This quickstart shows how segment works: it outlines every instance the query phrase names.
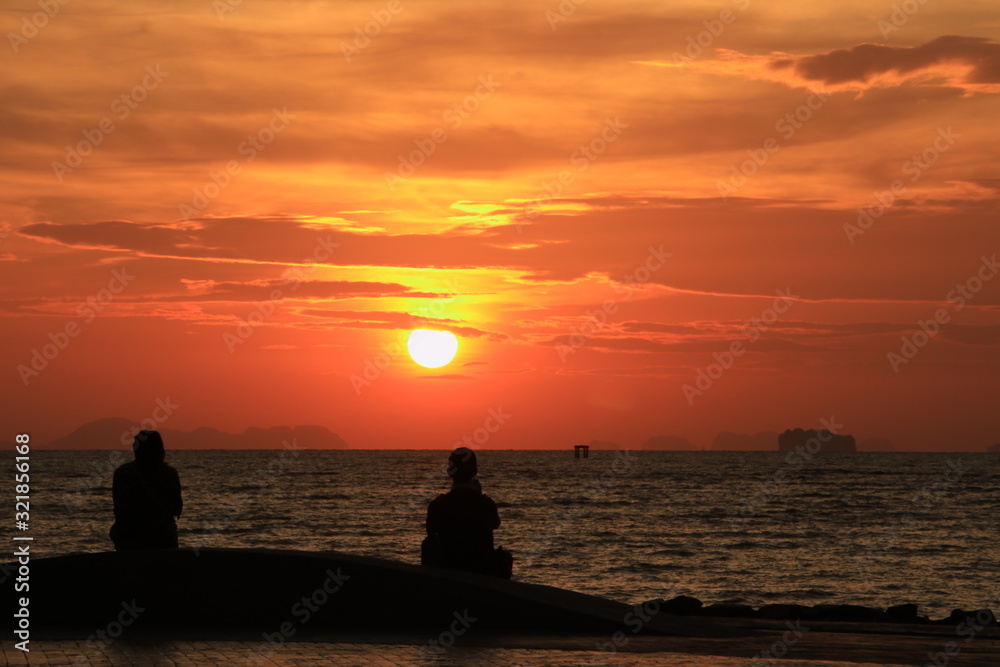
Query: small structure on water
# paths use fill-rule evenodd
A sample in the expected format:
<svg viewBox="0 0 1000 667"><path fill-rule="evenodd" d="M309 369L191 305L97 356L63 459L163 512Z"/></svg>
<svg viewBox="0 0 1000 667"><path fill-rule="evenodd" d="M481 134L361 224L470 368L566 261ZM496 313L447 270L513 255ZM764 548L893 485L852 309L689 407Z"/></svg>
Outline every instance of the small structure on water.
<svg viewBox="0 0 1000 667"><path fill-rule="evenodd" d="M581 458L581 451L582 453L582 458L589 458L589 445L574 445L574 458Z"/></svg>

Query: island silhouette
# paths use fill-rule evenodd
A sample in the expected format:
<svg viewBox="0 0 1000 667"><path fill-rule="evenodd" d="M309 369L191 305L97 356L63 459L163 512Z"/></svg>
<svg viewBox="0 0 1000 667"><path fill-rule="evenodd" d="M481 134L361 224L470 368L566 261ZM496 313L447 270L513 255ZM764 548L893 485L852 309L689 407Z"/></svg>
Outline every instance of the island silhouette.
<svg viewBox="0 0 1000 667"><path fill-rule="evenodd" d="M810 453L814 453L813 449L823 453L853 453L857 451L856 442L854 436L843 434L834 434L825 429L812 429L806 430L798 428L784 431L778 438L778 450L782 452L800 451L804 448L808 449Z"/></svg>
<svg viewBox="0 0 1000 667"><path fill-rule="evenodd" d="M348 444L339 436L323 426L313 425L292 426L249 427L239 434L230 433L209 427L200 427L189 431L165 428L156 428L173 450L230 449L281 449L284 442L294 443L298 449L349 449ZM103 449L116 446L128 447L143 425L132 420L121 418L105 418L86 423L67 435L50 442L46 448L72 450Z"/></svg>

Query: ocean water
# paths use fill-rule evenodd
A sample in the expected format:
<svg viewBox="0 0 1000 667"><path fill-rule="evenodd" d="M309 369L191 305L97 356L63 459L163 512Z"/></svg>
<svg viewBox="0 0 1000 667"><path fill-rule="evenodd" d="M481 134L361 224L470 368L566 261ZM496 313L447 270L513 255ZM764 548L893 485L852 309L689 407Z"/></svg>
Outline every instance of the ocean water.
<svg viewBox="0 0 1000 667"><path fill-rule="evenodd" d="M946 615L954 608L981 608L1000 592L1000 456L993 454L923 454L901 453L831 454L792 464L780 453L598 451L581 460L564 451L480 451L482 488L499 504L502 523L495 540L514 554L516 580L562 587L630 603L685 593L712 602L888 605L912 601L933 617ZM427 502L447 487L443 451L269 451L170 451L167 460L180 472L185 511L178 523L181 546L286 548L341 551L418 563ZM107 534L112 521L111 476L115 466L131 458L130 451L32 451L31 533L36 556L112 550ZM12 477L13 455L2 464Z"/></svg>

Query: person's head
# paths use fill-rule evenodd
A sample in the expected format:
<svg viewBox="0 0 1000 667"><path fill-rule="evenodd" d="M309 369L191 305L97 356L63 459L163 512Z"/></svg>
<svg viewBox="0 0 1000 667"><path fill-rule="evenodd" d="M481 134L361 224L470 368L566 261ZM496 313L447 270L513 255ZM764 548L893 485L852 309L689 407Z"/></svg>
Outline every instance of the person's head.
<svg viewBox="0 0 1000 667"><path fill-rule="evenodd" d="M163 442L161 437L157 430L142 430L135 437L133 444L133 450L136 462L144 464L159 463L164 461L165 453Z"/></svg>
<svg viewBox="0 0 1000 667"><path fill-rule="evenodd" d="M475 478L478 473L477 459L474 451L466 447L459 447L452 452L448 460L448 466L447 470L450 477L457 483L468 482Z"/></svg>

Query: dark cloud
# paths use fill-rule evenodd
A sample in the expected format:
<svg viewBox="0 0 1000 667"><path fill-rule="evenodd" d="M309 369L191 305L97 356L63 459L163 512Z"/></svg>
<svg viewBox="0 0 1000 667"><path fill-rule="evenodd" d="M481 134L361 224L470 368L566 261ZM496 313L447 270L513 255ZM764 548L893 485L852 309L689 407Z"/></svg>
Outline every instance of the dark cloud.
<svg viewBox="0 0 1000 667"><path fill-rule="evenodd" d="M813 55L793 55L784 53L752 54L720 48L717 59L689 62L685 66L697 71L719 75L778 82L794 87L802 87L817 91L833 92L846 90L861 91L876 88L892 88L909 84L915 86L946 86L968 92L1000 93L1000 43L988 38L952 35L939 37L918 46L890 46L867 43ZM653 61L646 64L675 68L675 63L667 61Z"/></svg>
<svg viewBox="0 0 1000 667"><path fill-rule="evenodd" d="M1000 43L984 37L956 36L942 36L923 44L911 47L901 47L871 44L860 44L849 49L839 49L823 54L773 59L770 65L771 69L780 70L791 69L805 79L835 85L851 82L867 84L880 75L893 74L901 81L912 79L914 75L927 72L939 66L959 64L970 68L968 73L962 75L962 80L969 84L1000 84Z"/></svg>

